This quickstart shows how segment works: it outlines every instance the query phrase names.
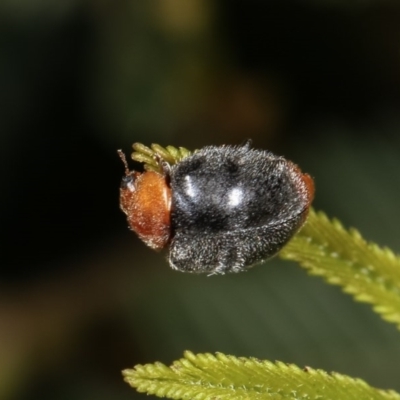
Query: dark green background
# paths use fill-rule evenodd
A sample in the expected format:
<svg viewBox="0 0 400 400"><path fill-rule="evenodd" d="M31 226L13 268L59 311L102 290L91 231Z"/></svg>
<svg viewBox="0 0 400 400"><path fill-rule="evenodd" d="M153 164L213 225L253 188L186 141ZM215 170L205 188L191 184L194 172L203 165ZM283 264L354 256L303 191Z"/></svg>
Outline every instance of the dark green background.
<svg viewBox="0 0 400 400"><path fill-rule="evenodd" d="M400 333L373 313L368 305L354 303L349 296L313 277L309 277L297 265L274 260L238 275L212 277L184 275L169 269L163 254L154 253L130 233L118 205L118 187L124 170L115 150L120 148L129 153L132 142L169 144L195 149L207 144L240 143L251 137L254 145L287 156L316 179L315 207L341 219L346 226L356 226L367 239L400 251L400 133L400 3L385 1L232 1L174 0L138 2L125 0L5 0L0 3L0 141L1 168L0 375L0 397L14 400L108 399L119 400L141 398L122 381L120 370L138 363L161 361L169 364L187 349L197 352L216 351L307 365L357 376L378 387L400 389Z"/></svg>

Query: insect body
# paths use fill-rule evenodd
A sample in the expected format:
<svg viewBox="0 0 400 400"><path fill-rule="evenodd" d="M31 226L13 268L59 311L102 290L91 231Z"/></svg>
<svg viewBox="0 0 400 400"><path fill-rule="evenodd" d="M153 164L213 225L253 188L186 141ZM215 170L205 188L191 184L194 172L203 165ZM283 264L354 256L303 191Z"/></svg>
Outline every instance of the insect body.
<svg viewBox="0 0 400 400"><path fill-rule="evenodd" d="M161 174L150 170L141 174L127 169L121 188L120 200L122 209L127 215L130 226L149 246L156 249L169 248L168 260L172 268L185 272L214 274L229 272L240 272L275 255L289 240L304 222L314 195L313 179L307 174L303 174L295 164L268 151L252 149L249 145L239 146L208 146L174 164L165 166ZM156 174L156 185L145 184L146 174Z"/></svg>

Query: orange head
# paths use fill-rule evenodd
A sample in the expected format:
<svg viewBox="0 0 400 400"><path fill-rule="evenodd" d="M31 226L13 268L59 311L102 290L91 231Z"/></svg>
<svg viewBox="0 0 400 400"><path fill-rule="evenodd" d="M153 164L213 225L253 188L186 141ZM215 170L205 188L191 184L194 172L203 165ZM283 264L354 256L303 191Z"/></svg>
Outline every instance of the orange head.
<svg viewBox="0 0 400 400"><path fill-rule="evenodd" d="M142 173L129 170L125 156L121 151L117 151L125 166L125 175L122 181L120 189L120 208L126 215L130 228L150 247L154 249L159 250L166 246L170 239L171 231L171 190L166 181L166 176L153 171L146 171Z"/></svg>

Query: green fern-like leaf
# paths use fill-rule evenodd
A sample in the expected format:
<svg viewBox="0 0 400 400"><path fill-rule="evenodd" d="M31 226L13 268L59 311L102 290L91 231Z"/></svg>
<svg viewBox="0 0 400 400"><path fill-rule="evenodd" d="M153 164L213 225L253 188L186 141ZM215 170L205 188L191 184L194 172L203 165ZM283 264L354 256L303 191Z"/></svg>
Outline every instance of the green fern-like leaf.
<svg viewBox="0 0 400 400"><path fill-rule="evenodd" d="M360 379L354 379L344 375L307 368L302 369L294 365L277 362L262 361L252 358L239 358L218 353L214 355L210 354L194 354L190 352L185 352L184 357L168 367L161 363L138 365L134 368L123 371L125 381L140 392L173 399L220 400L225 399L248 400L277 399L338 400L342 399L353 400L400 400L400 395L393 391L384 391L373 388Z"/></svg>
<svg viewBox="0 0 400 400"><path fill-rule="evenodd" d="M352 294L356 300L372 304L374 310L386 320L395 323L400 330L400 258L387 248L381 248L375 244L366 242L355 229L346 230L337 219L330 220L324 213L311 210L308 220L304 227L288 244L280 253L280 257L298 262L302 266L307 269L310 274L322 276L331 284L340 285L346 293Z"/></svg>
<svg viewBox="0 0 400 400"><path fill-rule="evenodd" d="M152 170L158 172L162 172L162 166L161 161L169 164L170 165L174 165L188 156L192 154L188 149L181 147L176 148L172 146L163 147L158 144L152 144L150 148L140 143L134 143L132 146L135 151L131 154L131 158L136 161L144 164L144 168L147 170Z"/></svg>

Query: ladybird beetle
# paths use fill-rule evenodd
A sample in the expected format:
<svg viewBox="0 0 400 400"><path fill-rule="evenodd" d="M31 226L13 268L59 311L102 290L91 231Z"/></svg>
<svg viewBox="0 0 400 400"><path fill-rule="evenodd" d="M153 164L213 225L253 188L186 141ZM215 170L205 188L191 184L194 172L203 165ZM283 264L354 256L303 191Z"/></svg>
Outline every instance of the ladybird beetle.
<svg viewBox="0 0 400 400"><path fill-rule="evenodd" d="M156 161L161 167L160 172L148 171L141 173L129 170L123 153L118 151L126 167L120 190L120 207L126 215L131 229L150 247L157 250L169 247L168 261L172 268L183 272L217 274L242 271L273 256L285 245L304 223L314 195L314 180L307 174L302 173L297 165L268 151L253 149L249 143L242 146L209 146L185 157L175 164L158 157Z"/></svg>

